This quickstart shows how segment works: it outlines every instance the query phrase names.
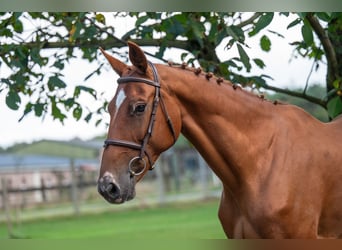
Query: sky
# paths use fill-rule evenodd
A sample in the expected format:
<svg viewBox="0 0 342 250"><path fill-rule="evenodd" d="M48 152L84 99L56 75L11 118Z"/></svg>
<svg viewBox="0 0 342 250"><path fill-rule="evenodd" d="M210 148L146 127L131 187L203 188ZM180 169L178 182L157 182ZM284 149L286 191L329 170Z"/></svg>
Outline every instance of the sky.
<svg viewBox="0 0 342 250"><path fill-rule="evenodd" d="M99 135L105 134L107 130L106 124L109 120L109 115L103 115L103 121L97 128L94 121L89 123L81 120L77 122L72 117L65 120L64 125L47 115L44 120L31 114L26 117L20 122L18 121L23 112L23 107L16 111L10 110L5 103L5 90L0 95L0 112L1 116L0 129L0 147L6 148L17 143L29 143L43 139L58 140L69 140L77 137L83 140L87 140ZM306 81L312 65L312 62L306 59L299 59L290 60L293 50L289 43L294 41L301 40L300 26L286 30L286 26L296 18L281 18L276 14L275 19L269 28L278 32L285 36L285 40L274 35L269 35L272 43L271 53L262 52L259 45L260 36L256 36L251 39L246 40L250 48L246 50L251 58L257 57L263 59L267 67L262 70L253 67L251 75L264 74L269 75L274 79L268 84L279 87L303 87ZM96 89L96 91L105 93L104 98L110 100L115 94L117 76L107 63L100 76L95 75L84 83L84 78L97 67L98 63L91 63L78 59L73 59L65 68L62 73L64 74L66 82L72 82L76 84L82 84ZM118 35L122 34L129 30L133 27L134 23L131 19L122 19L114 21L116 29ZM313 72L310 78L310 84L319 83L324 83L326 66L322 65L318 72ZM223 43L217 50L218 57L223 60L230 58L237 55L237 49L233 48L228 51L224 49ZM167 50L164 58L179 62L179 51ZM84 102L91 106L94 100L89 97L85 97ZM152 48L143 48L147 51L151 52L156 51ZM0 74L6 70L0 67ZM102 61L106 62L104 56ZM152 62L156 60L149 58Z"/></svg>

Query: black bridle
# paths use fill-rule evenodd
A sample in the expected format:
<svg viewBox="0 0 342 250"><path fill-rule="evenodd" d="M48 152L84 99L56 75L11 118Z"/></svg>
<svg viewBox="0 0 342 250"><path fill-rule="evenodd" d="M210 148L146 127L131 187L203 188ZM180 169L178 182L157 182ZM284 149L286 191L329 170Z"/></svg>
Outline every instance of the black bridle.
<svg viewBox="0 0 342 250"><path fill-rule="evenodd" d="M129 76L125 77L121 77L117 80L118 84L135 83L143 83L155 87L155 93L154 97L152 110L150 119L147 131L141 143L138 143L124 140L116 139L108 139L104 141L104 148L106 148L110 145L115 146L125 147L136 150L140 150L140 154L130 160L129 165L129 173L133 176L137 176L141 174L145 171L146 167L146 163L143 157L146 155L148 159L150 166L150 170L154 169L154 164L146 150L146 146L149 140L152 135L154 125L156 118L157 109L160 102L162 110L165 115L167 122L174 139L174 143L176 140L176 136L173 124L168 114L160 92L160 88L161 88L156 68L151 62L148 62L149 66L152 68L154 80L153 81L148 79L136 77L131 77ZM139 172L133 171L132 166L138 162L142 162L143 167Z"/></svg>

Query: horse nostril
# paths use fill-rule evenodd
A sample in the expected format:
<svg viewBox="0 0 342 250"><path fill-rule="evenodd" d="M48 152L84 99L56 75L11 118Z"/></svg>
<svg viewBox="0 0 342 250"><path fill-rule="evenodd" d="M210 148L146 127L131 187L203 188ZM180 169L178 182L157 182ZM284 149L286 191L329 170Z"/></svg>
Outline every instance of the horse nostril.
<svg viewBox="0 0 342 250"><path fill-rule="evenodd" d="M121 191L118 185L116 185L113 181L108 179L109 178L103 178L98 184L98 191L106 200L110 201L114 201L120 199L121 193Z"/></svg>
<svg viewBox="0 0 342 250"><path fill-rule="evenodd" d="M120 190L118 186L113 183L109 183L105 189L108 194L113 197L118 197L120 194Z"/></svg>

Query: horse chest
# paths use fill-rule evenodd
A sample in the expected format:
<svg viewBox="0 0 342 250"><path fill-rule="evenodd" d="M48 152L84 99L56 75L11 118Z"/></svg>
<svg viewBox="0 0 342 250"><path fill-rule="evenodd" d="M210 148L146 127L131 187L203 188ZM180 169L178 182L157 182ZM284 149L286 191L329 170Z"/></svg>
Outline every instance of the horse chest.
<svg viewBox="0 0 342 250"><path fill-rule="evenodd" d="M245 238L260 238L260 236L254 229L251 223L246 216L241 213L241 211L232 197L229 193L223 192L220 205L219 212L219 218L222 226L228 238L240 239Z"/></svg>
<svg viewBox="0 0 342 250"><path fill-rule="evenodd" d="M260 235L254 230L252 225L245 216L241 216L236 219L234 224L230 225L232 226L232 230L231 230L233 239L234 238L237 239L250 238L248 239L255 238L260 238Z"/></svg>

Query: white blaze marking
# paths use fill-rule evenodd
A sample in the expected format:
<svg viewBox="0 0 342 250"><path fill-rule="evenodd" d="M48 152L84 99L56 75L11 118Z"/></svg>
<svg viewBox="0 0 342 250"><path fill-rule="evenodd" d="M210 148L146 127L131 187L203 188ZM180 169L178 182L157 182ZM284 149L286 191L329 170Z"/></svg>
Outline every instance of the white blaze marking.
<svg viewBox="0 0 342 250"><path fill-rule="evenodd" d="M114 122L119 111L120 107L126 98L126 96L123 89L121 89L118 94L116 99L115 108L115 113L114 115L113 120Z"/></svg>
<svg viewBox="0 0 342 250"><path fill-rule="evenodd" d="M113 174L107 171L103 174L103 177L109 176L110 177L114 179L114 178ZM103 180L102 179L102 181L103 181Z"/></svg>
<svg viewBox="0 0 342 250"><path fill-rule="evenodd" d="M116 102L115 106L116 104L116 110L120 110L119 109L121 105L124 101L126 97L125 93L124 93L123 89L121 89L118 94L117 97Z"/></svg>

